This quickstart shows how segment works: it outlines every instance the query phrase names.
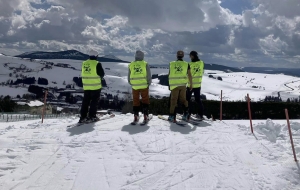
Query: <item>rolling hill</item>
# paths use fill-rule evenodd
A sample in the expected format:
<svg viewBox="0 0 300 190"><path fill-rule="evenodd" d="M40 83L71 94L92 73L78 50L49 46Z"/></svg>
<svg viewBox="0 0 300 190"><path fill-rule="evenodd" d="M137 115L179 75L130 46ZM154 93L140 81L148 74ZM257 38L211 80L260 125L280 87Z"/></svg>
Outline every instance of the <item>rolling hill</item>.
<svg viewBox="0 0 300 190"><path fill-rule="evenodd" d="M220 100L220 91L223 90L223 100L234 101L243 100L248 92L254 102L262 100L267 96L277 96L279 91L283 101L288 98L299 97L300 91L300 78L279 74L268 74L241 72L233 72L227 73L223 71L209 70L206 68L203 79L202 92L209 100ZM65 88L67 84L74 85L73 77L80 77L81 60L60 59L36 60L28 60L17 57L4 56L0 56L0 82L3 86L0 86L0 95L8 95L15 96L28 93L27 86L23 87L22 85L14 86L9 85L8 81L15 81L19 78L24 77L35 77L35 79L44 78L48 80L49 84L42 87ZM104 62L102 64L106 74L105 79L108 87L103 90L104 92L123 97L131 91L131 88L127 81L128 63L116 62L112 65L111 62ZM150 87L150 94L154 97L160 98L165 96L168 97L170 93L167 86L160 85L159 78L154 78ZM157 67L151 69L152 75L159 75L168 73L168 69ZM68 65L67 67L62 67L58 65L61 63ZM80 88L75 85L75 89L82 89ZM215 79L221 77L222 81Z"/></svg>
<svg viewBox="0 0 300 190"><path fill-rule="evenodd" d="M68 51L52 52L44 52L40 51L32 52L27 52L20 55L14 56L16 57L32 59L42 59L40 60L49 59L64 59L81 60L85 60L89 58L89 56L76 50L66 50ZM231 67L215 64L206 63L205 65L205 69L208 70L215 70L227 72L244 72L244 70L237 68ZM113 55L105 55L100 57L97 59L101 62L118 62L129 63L129 62L122 60L117 57ZM154 64L156 68L157 67L168 67L168 65L166 64Z"/></svg>
<svg viewBox="0 0 300 190"><path fill-rule="evenodd" d="M52 52L44 52L40 51L23 53L23 54L15 56L16 57L32 59L64 59L81 60L85 60L89 58L89 56L76 50L66 50L68 51ZM116 57L111 55L107 55L107 56L100 57L99 56L98 61L103 62L124 62L126 63L128 61L124 61Z"/></svg>

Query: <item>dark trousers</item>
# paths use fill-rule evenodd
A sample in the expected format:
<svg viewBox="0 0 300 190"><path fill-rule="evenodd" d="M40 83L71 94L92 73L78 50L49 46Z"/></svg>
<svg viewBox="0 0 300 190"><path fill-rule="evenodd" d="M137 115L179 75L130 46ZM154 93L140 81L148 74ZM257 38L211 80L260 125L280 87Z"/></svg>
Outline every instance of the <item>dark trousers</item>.
<svg viewBox="0 0 300 190"><path fill-rule="evenodd" d="M84 92L84 96L81 109L81 118L83 118L87 117L87 113L89 117L95 117L97 112L97 108L100 97L101 89L99 90L85 90Z"/></svg>
<svg viewBox="0 0 300 190"><path fill-rule="evenodd" d="M189 106L189 111L191 115L191 99L193 92L194 94L195 100L197 104L197 114L200 114L198 115L203 116L204 109L201 99L200 94L201 96L201 87L199 88L193 88L191 92L189 88L187 88L186 94L186 98L188 102Z"/></svg>

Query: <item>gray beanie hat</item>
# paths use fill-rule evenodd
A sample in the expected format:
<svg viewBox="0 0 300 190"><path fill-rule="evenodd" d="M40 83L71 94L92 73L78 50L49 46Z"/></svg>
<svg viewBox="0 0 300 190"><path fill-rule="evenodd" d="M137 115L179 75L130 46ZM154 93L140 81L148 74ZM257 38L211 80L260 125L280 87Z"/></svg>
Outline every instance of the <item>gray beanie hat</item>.
<svg viewBox="0 0 300 190"><path fill-rule="evenodd" d="M137 52L136 50L135 58L137 61L141 61L144 60L144 53L142 51L138 50Z"/></svg>

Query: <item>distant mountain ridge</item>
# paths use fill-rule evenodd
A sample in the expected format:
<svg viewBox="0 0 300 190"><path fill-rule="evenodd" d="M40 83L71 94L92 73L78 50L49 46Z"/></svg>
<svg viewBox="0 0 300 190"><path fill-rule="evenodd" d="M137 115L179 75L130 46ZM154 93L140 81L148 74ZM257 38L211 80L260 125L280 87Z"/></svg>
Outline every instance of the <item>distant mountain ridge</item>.
<svg viewBox="0 0 300 190"><path fill-rule="evenodd" d="M50 52L37 51L35 52L27 52L20 55L14 56L16 57L34 59L63 59L82 60L87 60L89 57L89 55L82 53L76 50L66 50L68 51ZM125 61L118 58L112 55L106 55L108 56L98 57L98 61L103 62L121 62L130 63L127 61Z"/></svg>
<svg viewBox="0 0 300 190"><path fill-rule="evenodd" d="M27 52L20 55L14 56L16 57L34 59L42 59L40 60L49 59L63 59L82 60L86 60L90 57L88 55L83 53L76 50L66 50L68 51L50 52L39 51L31 52ZM210 70L217 70L227 72L244 72L244 70L237 68L220 65L214 64L205 64L205 69ZM113 55L103 55L105 56L98 57L98 61L103 62L120 62L129 63L128 61L124 61ZM155 67L159 66L164 67L168 67L168 65L158 65L154 64L156 65L150 65Z"/></svg>

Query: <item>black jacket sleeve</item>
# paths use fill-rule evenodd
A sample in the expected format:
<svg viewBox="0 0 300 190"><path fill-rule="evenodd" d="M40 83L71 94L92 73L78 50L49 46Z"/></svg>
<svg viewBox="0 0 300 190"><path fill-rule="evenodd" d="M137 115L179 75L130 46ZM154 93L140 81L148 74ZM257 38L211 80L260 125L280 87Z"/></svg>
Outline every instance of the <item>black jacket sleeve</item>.
<svg viewBox="0 0 300 190"><path fill-rule="evenodd" d="M103 78L105 74L101 63L99 62L97 65L97 75L98 75L102 78Z"/></svg>

